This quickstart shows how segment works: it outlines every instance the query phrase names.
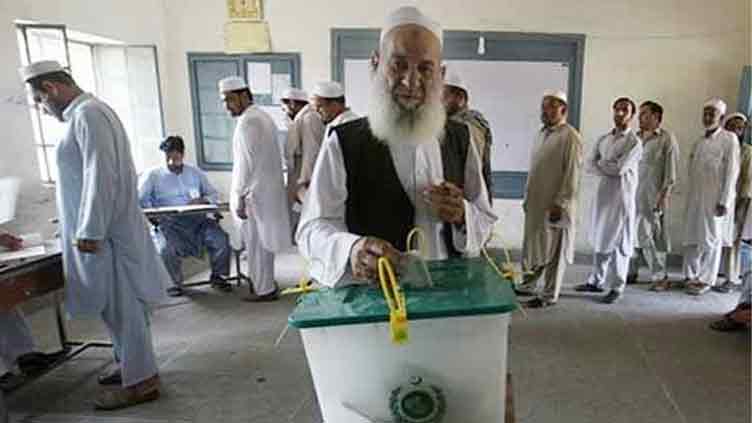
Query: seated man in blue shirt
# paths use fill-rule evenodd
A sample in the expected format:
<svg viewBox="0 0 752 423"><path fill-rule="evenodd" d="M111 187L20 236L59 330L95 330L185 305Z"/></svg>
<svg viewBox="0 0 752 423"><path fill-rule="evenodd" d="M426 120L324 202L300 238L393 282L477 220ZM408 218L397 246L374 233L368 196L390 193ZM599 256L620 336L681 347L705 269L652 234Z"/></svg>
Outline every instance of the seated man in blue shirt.
<svg viewBox="0 0 752 423"><path fill-rule="evenodd" d="M159 217L152 231L156 246L175 284L167 291L170 296L180 296L184 294L181 266L181 258L190 256L199 257L205 247L208 252L211 263L211 283L214 288L224 291L231 291L231 286L224 278L229 275L231 251L228 237L216 220L208 217L204 214L174 217L170 216ZM216 204L218 200L218 192L210 183L205 173L198 168L183 163L185 147L182 138L177 136L170 136L160 144L160 149L165 153L166 165L155 168L143 174L138 188L142 208L177 206L196 204Z"/></svg>

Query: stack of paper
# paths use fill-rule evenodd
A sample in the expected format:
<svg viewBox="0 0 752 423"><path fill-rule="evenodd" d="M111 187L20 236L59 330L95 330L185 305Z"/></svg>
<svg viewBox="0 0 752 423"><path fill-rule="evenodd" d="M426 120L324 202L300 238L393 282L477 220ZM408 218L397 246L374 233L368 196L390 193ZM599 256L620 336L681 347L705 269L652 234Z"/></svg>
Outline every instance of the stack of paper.
<svg viewBox="0 0 752 423"><path fill-rule="evenodd" d="M48 252L43 239L40 233L32 233L19 236L23 241L23 247L21 250L13 251L0 247L0 262L4 262L40 256L44 255Z"/></svg>

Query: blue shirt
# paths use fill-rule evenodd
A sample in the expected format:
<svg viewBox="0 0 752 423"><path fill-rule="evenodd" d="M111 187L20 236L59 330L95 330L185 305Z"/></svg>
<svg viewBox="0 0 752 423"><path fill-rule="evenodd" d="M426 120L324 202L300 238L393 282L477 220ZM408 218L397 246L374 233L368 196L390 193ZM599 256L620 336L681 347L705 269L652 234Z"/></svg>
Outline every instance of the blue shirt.
<svg viewBox="0 0 752 423"><path fill-rule="evenodd" d="M166 166L154 168L142 175L139 186L139 200L143 208L181 206L189 204L192 199L203 198L216 205L219 198L217 190L211 185L205 173L199 169L190 165L184 164L181 174L172 173Z"/></svg>

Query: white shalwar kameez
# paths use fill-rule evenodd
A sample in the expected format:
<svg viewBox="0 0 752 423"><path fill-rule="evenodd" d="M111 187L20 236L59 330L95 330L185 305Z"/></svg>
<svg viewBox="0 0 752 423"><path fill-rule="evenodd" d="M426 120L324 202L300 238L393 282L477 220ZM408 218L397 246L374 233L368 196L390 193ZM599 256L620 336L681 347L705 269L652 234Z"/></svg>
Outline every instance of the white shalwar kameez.
<svg viewBox="0 0 752 423"><path fill-rule="evenodd" d="M668 210L663 210L656 212L658 198L660 193L671 194L671 190L676 182L679 153L679 148L675 136L670 132L658 127L654 132L637 134L643 141L643 154L639 166L639 181L636 202L637 206L636 253L632 259L630 273L636 277L638 273L640 258L644 259L651 273L651 282L656 282L667 278L667 254L671 248L670 238L668 228Z"/></svg>
<svg viewBox="0 0 752 423"><path fill-rule="evenodd" d="M732 247L734 240L734 219L736 183L739 172L740 150L735 134L719 128L701 137L694 145L688 165L689 173L685 225L686 231L684 245L685 249L684 264L685 279L696 280L711 286L716 284L723 246ZM716 209L718 205L725 205L727 212L724 217L716 217Z"/></svg>
<svg viewBox="0 0 752 423"><path fill-rule="evenodd" d="M594 268L587 283L600 287L607 283L612 290L620 293L624 291L629 264L635 241L636 206L635 201L638 183L638 168L642 153L642 142L630 128L622 132L614 130L598 139L586 164L590 172L600 177L593 208L590 237L594 250Z"/></svg>
<svg viewBox="0 0 752 423"><path fill-rule="evenodd" d="M130 143L120 120L111 108L89 94L81 94L67 106L63 114L64 121L68 124L65 135L57 147L57 202L66 289L66 311L74 317L102 317L111 335L116 359L120 365L124 386L131 386L157 375L157 367L148 320L148 304L163 301L166 287L171 279L156 251L138 201L137 178L130 150ZM93 253L81 253L74 244L79 239L99 241L99 252Z"/></svg>
<svg viewBox="0 0 752 423"><path fill-rule="evenodd" d="M303 209L296 239L302 253L310 262L310 275L325 286L336 287L344 285L346 280L353 280L344 277L348 271L351 248L361 236L348 232L345 220L346 202L348 195L344 159L337 132L332 132L324 142ZM438 140L405 140L396 150L390 145L391 156L402 187L415 208L415 226L424 231L429 259L447 259L448 253L441 231L444 224L433 213L423 199L422 192L431 186L444 181L441 152ZM474 145L470 141L465 169L465 231L460 231L452 225L454 247L466 257L477 257L491 234L496 217L491 208L482 174L479 157Z"/></svg>
<svg viewBox="0 0 752 423"><path fill-rule="evenodd" d="M238 119L233 137L233 166L230 202L234 218L247 252L249 273L253 284L255 294L261 296L270 294L277 289L274 279L274 253L279 252L291 246L291 233L289 221L288 204L282 170L282 158L277 141L277 128L272 118L257 106L250 105ZM243 220L238 217L236 212L242 201L248 218Z"/></svg>

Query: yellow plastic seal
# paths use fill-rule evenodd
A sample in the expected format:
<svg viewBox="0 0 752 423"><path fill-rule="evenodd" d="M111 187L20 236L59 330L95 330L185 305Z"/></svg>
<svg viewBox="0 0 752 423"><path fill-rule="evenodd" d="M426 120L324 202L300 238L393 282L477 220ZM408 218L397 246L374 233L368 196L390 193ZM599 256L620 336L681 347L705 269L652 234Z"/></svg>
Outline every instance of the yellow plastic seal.
<svg viewBox="0 0 752 423"><path fill-rule="evenodd" d="M398 345L404 344L408 342L408 322L405 296L398 283L392 265L386 257L381 257L378 261L378 268L380 284L388 307L390 311L390 331L392 342Z"/></svg>

